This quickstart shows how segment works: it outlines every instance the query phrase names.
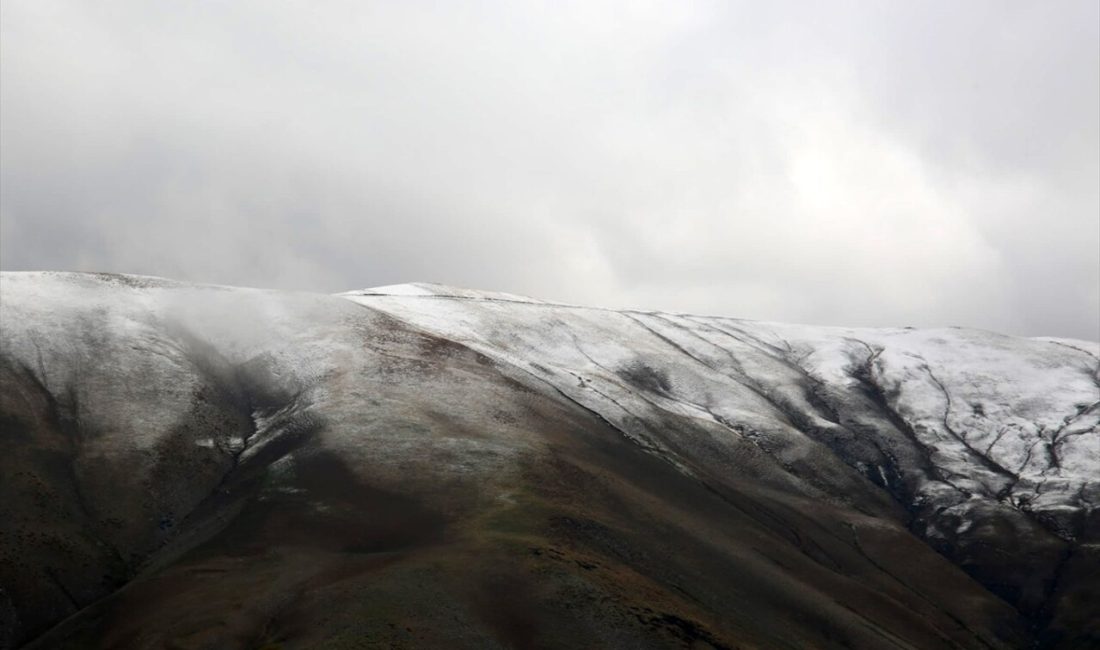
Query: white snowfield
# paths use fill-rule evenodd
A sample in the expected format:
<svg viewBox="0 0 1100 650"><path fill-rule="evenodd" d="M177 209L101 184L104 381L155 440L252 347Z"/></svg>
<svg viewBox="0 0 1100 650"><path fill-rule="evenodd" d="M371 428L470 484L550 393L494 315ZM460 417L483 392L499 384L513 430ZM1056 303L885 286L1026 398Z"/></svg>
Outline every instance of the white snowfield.
<svg viewBox="0 0 1100 650"><path fill-rule="evenodd" d="M410 391L396 375L391 387L365 395L355 377L383 373L398 358L426 373L413 354L385 335L387 316L487 356L515 381L567 400L601 417L634 443L690 473L689 457L727 474L754 473L756 479L830 499L844 499L847 482L869 480L916 517L915 531L929 539L978 534L971 521L997 512L1071 542L1100 501L1100 347L1095 342L1022 338L966 329L857 329L805 326L655 312L619 311L548 303L518 296L423 284L389 286L331 296L190 285L152 278L51 273L4 273L0 290L3 355L31 370L46 389L61 395L84 374L83 420L103 423L98 453L150 449L190 411L200 380L192 359L197 349L211 349L224 364L262 364L270 380L296 396L293 407L256 414L250 439L200 439L196 444L227 449L240 461L263 448L265 431L312 410L338 425L343 417L356 425L327 427L324 444L350 452L392 457L395 473L410 454L435 453L442 471L477 472L507 468L517 452L543 443L510 426L503 398L491 430L477 441L427 439L427 433L362 423L364 409L385 407L399 412ZM439 412L460 428L484 428L487 415L471 411L460 387L441 375L415 388L431 391ZM110 422L144 421L140 434L110 435ZM95 369L82 366L92 348L113 350ZM746 440L758 451L742 465ZM163 336L182 327L186 337Z"/></svg>

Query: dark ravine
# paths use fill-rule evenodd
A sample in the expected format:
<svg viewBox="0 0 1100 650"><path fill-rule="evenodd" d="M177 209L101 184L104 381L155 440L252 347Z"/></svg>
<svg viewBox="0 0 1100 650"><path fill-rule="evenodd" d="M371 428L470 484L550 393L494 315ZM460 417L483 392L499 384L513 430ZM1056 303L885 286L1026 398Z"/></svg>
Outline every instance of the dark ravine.
<svg viewBox="0 0 1100 650"><path fill-rule="evenodd" d="M1093 342L1022 339L969 330L856 330L584 308L433 285L404 285L334 296L197 286L151 278L97 274L4 273L0 283L0 648L351 648L355 647L540 648L1100 648L1100 395Z"/></svg>

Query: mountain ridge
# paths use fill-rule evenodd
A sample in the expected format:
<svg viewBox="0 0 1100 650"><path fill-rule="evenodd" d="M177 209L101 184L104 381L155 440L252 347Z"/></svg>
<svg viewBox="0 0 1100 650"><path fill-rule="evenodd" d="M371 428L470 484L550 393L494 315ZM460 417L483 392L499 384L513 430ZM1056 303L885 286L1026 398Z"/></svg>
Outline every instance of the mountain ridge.
<svg viewBox="0 0 1100 650"><path fill-rule="evenodd" d="M353 547L394 547L394 563L364 570L407 599L396 614L359 609L372 639L429 602L445 602L462 624L449 626L425 613L436 628L391 642L429 646L442 638L466 638L470 645L564 645L588 637L603 645L749 647L945 644L962 647L1083 646L1097 638L1093 592L1097 576L1098 350L973 330L831 328L563 305L423 283L330 295L199 286L134 276L2 275L5 445L10 469L35 475L6 485L7 521L60 525L42 499L74 515L74 524L43 543L20 527L4 546L6 592L83 614L40 639L147 638L155 620L167 629L150 646L199 634L239 643L265 631L287 647L321 638L313 625L280 627L283 618L317 621L317 602L345 604L380 590L365 583L343 595L315 596L316 577L300 564L308 557L347 574ZM242 546L282 557L294 568L266 578L302 595L206 630L193 631L201 606L166 599L151 586L238 556ZM515 571L501 576L492 567L425 569L427 547L444 559L476 549ZM111 585L96 587L49 547L56 543L79 549L80 561L106 569ZM127 611L143 588L153 611L137 624L112 623L105 611ZM347 502L317 472L338 466L363 493ZM319 532L284 547L284 508ZM332 550L328 538L343 539L330 518L362 531L364 539ZM662 566L654 560L673 539L695 553ZM29 640L18 631L33 608L12 603L3 614L18 622L11 643ZM471 594L448 585L458 574L491 586ZM602 603L595 618L569 608L591 597ZM208 589L222 599L240 596L239 586ZM584 630L582 638L551 630L564 622ZM430 587L408 587L417 571L431 575ZM12 557L29 549L33 563L12 569ZM835 613L835 624L809 614L823 609ZM398 532L376 531L366 520L380 520ZM142 480L119 480L125 465ZM665 609L645 611L650 596ZM519 594L507 607L500 594Z"/></svg>

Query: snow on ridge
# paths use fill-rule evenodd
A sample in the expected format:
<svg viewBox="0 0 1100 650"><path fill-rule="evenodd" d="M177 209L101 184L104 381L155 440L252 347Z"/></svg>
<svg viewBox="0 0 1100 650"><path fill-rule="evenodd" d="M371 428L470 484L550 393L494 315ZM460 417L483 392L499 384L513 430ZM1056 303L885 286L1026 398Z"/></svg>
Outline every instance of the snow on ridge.
<svg viewBox="0 0 1100 650"><path fill-rule="evenodd" d="M956 513L987 503L1027 514L1042 512L1066 538L1074 536L1065 513L1089 509L1100 493L1100 383L1095 376L1095 358L1075 345L964 328L890 329L823 327L649 312L584 309L539 302L537 310L486 300L422 301L403 296L362 294L345 296L531 373L615 425L644 446L666 452L678 443L659 431L646 431L637 422L661 422L661 412L708 421L734 435L748 435L768 453L786 449L776 460L784 465L795 448L826 462L814 448L823 432L844 437L874 435L888 460L865 463L862 473L895 492L909 490L915 505L939 500ZM897 461L901 443L919 451L940 473L916 478L914 459ZM844 426L829 419L836 416L805 397L811 393L849 411ZM876 404L865 401L870 393L878 393ZM885 471L882 462L904 465Z"/></svg>
<svg viewBox="0 0 1100 650"><path fill-rule="evenodd" d="M467 289L443 284L416 282L381 286L343 292L335 295L347 297L354 296L390 296L452 298L475 300L519 302L538 304L543 304L543 301L530 297L504 292Z"/></svg>
<svg viewBox="0 0 1100 650"><path fill-rule="evenodd" d="M821 451L824 437L872 437L887 459L864 460L863 475L896 492L904 487L916 500L963 493L1019 510L1059 514L1068 508L1087 510L1100 501L1100 394L1095 344L1064 339L1015 337L972 329L889 329L818 327L724 318L559 305L514 295L420 283L374 288L331 296L189 284L139 276L59 273L2 273L3 351L25 360L53 388L71 375L72 322L86 323L87 332L117 343L128 337L157 350L169 363L151 361L143 372L179 389L178 402L185 407L190 389L186 354L158 342L164 322L183 319L208 339L222 341L227 363L247 360L268 347L276 351L280 366L298 378L321 378L326 367L316 359L342 360L334 342L360 310L337 314L345 300L365 305L478 351L515 370L522 380L546 387L601 416L638 444L665 455L683 443L675 430L654 426L667 415L705 424L714 435L749 438L783 468L808 456L824 466L837 458ZM900 452L904 437L948 478L902 476L917 472ZM133 373L133 359L120 357L102 372L117 381ZM166 427L178 414L160 409ZM40 355L38 345L57 347L54 354ZM145 390L137 381L128 390Z"/></svg>
<svg viewBox="0 0 1100 650"><path fill-rule="evenodd" d="M1095 357L1100 361L1100 342L1089 341L1081 339L1077 339L1060 337L1033 337L1033 340L1041 341L1074 348L1091 355Z"/></svg>

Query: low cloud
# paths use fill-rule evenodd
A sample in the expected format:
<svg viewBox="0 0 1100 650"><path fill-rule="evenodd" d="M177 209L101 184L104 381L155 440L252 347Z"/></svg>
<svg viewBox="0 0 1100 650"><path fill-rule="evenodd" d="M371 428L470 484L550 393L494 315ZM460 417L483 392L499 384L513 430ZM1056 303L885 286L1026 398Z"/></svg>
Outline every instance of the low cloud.
<svg viewBox="0 0 1100 650"><path fill-rule="evenodd" d="M563 301L817 323L861 325L965 325L1023 334L1100 339L1100 17L1096 2L1062 2L1055 7L1020 3L850 3L821 10L810 3L645 3L632 7L596 2L430 8L413 3L110 4L14 1L0 6L0 262L5 270L49 268L144 273L205 282L327 291L420 280L515 292Z"/></svg>

